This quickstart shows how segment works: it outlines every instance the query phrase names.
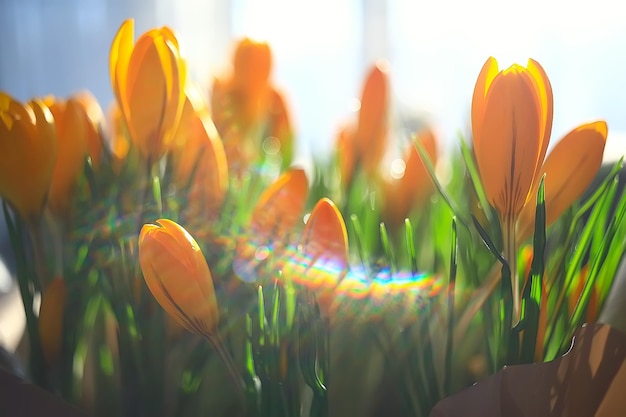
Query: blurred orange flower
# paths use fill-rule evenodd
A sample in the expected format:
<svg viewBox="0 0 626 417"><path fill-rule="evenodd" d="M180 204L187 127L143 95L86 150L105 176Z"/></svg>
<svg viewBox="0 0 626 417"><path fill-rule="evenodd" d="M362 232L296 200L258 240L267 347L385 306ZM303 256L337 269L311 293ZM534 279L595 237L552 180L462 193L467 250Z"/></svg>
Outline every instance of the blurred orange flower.
<svg viewBox="0 0 626 417"><path fill-rule="evenodd" d="M212 116L218 131L223 139L230 170L241 174L252 162L262 156L264 141L274 139L272 153L282 158L281 164L284 169L290 165L293 154L293 132L287 107L284 97L271 83L272 56L270 46L264 42L258 42L248 38L244 38L238 42L234 53L232 71L221 78L214 78L211 94L211 106ZM277 150L274 145L279 145Z"/></svg>
<svg viewBox="0 0 626 417"><path fill-rule="evenodd" d="M407 147L404 158L393 160L388 177L383 179L382 184L383 205L381 215L385 223L393 230L404 224L404 220L410 213L413 208L422 204L429 198L434 188L433 182L415 144L411 143ZM424 130L418 134L416 138L424 147L433 165L437 163L437 142L431 130Z"/></svg>
<svg viewBox="0 0 626 417"><path fill-rule="evenodd" d="M216 219L220 213L220 208L224 200L228 185L228 168L224 148L219 135L210 117L207 107L195 89L188 87L179 125L175 135L174 146L172 150L172 160L174 167L174 174L173 179L176 186L182 189L189 187L187 210L188 219L196 219L202 224L208 219Z"/></svg>
<svg viewBox="0 0 626 417"><path fill-rule="evenodd" d="M89 91L84 90L70 96L70 99L78 103L84 112L86 117L85 129L86 133L88 154L91 159L91 164L94 169L98 169L102 159L103 145L102 131L105 121L105 117L102 109L98 101Z"/></svg>
<svg viewBox="0 0 626 417"><path fill-rule="evenodd" d="M184 88L186 81L186 65L181 55L177 38L170 28L153 29L145 33L133 45L134 33L134 19L128 19L121 26L112 44L109 63L112 86L132 139L142 156L152 162L160 159L169 148L182 111L184 100Z"/></svg>
<svg viewBox="0 0 626 417"><path fill-rule="evenodd" d="M32 223L38 220L45 203L57 157L57 137L52 113L42 101L36 99L26 104L20 103L7 94L0 92L0 195L15 209L22 219Z"/></svg>
<svg viewBox="0 0 626 417"><path fill-rule="evenodd" d="M142 227L139 238L139 261L147 287L164 310L181 325L192 333L209 337L215 334L219 318L218 307L213 285L212 276L204 256L195 240L182 226L168 219L160 219L154 224L146 224Z"/></svg>
<svg viewBox="0 0 626 417"><path fill-rule="evenodd" d="M322 198L315 205L302 232L302 237L300 241L300 251L295 261L291 259L285 262L285 274L296 283L314 292L322 315L327 318L331 318L335 290L348 271L348 243L347 230L342 215L334 203L329 198Z"/></svg>
<svg viewBox="0 0 626 417"><path fill-rule="evenodd" d="M122 113L118 103L113 102L107 112L107 133L105 136L105 144L113 159L112 164L114 171L119 174L121 168L124 163L125 162L130 151L131 144L128 137L128 129Z"/></svg>
<svg viewBox="0 0 626 417"><path fill-rule="evenodd" d="M275 259L279 259L289 242L290 236L302 219L302 215L308 194L308 181L304 170L299 168L293 168L283 174L261 194L251 214L247 233L238 239L236 251L237 255L234 264L235 271L239 277L245 281L254 281L258 278L256 268L259 263L266 262L271 255Z"/></svg>
<svg viewBox="0 0 626 417"><path fill-rule="evenodd" d="M381 65L375 65L370 70L366 78L361 97L361 105L354 139L355 143L357 158L365 171L371 173L376 171L387 147L387 141L389 96L388 77L386 69Z"/></svg>
<svg viewBox="0 0 626 417"><path fill-rule="evenodd" d="M373 66L369 71L365 80L361 94L360 107L357 120L354 124L349 123L339 130L336 142L336 148L343 186L348 187L352 181L356 170L362 170L370 175L376 175L381 161L386 151L388 142L388 131L389 83L386 68L382 64Z"/></svg>
<svg viewBox="0 0 626 417"><path fill-rule="evenodd" d="M89 122L87 116L82 107L76 100L72 99L65 100L48 97L43 100L49 107L54 117L58 140L57 145L57 158L48 196L48 206L53 213L58 216L68 215L77 182L83 171L88 153L88 134L87 127Z"/></svg>

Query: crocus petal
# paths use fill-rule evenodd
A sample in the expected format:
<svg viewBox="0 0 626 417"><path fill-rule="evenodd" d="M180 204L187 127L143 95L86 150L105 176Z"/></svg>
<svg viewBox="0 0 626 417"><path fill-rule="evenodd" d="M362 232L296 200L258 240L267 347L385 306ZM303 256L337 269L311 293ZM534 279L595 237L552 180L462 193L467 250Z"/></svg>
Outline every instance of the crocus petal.
<svg viewBox="0 0 626 417"><path fill-rule="evenodd" d="M34 100L27 104L20 103L5 94L0 93L0 195L9 202L21 217L28 222L34 222L39 218L45 202L56 160L57 150L57 139L53 116L47 106L40 100Z"/></svg>
<svg viewBox="0 0 626 417"><path fill-rule="evenodd" d="M86 116L79 104L74 100L62 101L57 100L51 102L50 109L55 119L58 142L57 149L58 154L48 196L48 205L52 212L58 216L67 215L69 212L75 186L83 170L87 155L87 123Z"/></svg>
<svg viewBox="0 0 626 417"><path fill-rule="evenodd" d="M608 131L607 125L603 120L581 125L570 132L558 143L550 153L540 171L541 175L546 174L545 184L546 224L551 225L568 208L579 198L595 177L601 165ZM518 239L524 239L529 236L534 228L535 208L534 200L531 199L520 214L518 228ZM538 190L539 182L534 185L531 195L536 196Z"/></svg>
<svg viewBox="0 0 626 417"><path fill-rule="evenodd" d="M185 79L185 70L181 70L183 66L178 64L182 61L180 55L171 42L163 37L161 37L155 40L165 77L167 98L165 108L165 112L162 117L161 132L164 144L169 144L172 140L174 134L177 127L177 123L180 117L185 99L184 91Z"/></svg>
<svg viewBox="0 0 626 417"><path fill-rule="evenodd" d="M346 125L338 131L335 144L335 148L337 152L337 162L339 165L339 169L341 176L342 185L345 187L349 186L353 178L357 155L356 154L357 151L355 142L356 138L355 133L355 128L352 126Z"/></svg>
<svg viewBox="0 0 626 417"><path fill-rule="evenodd" d="M495 58L489 57L483 66L480 72L474 89L471 112L472 124L472 128L474 139L474 144L482 138L481 130L482 122L485 112L485 105L487 93L490 86L498 72L498 64ZM477 156L478 159L483 156Z"/></svg>
<svg viewBox="0 0 626 417"><path fill-rule="evenodd" d="M414 201L423 202L432 190L434 185L426 166L415 145L411 144L409 154L406 160L406 166L405 173L402 179L403 186L407 192L412 194ZM416 140L421 143L432 165L436 165L438 156L436 137L430 129L426 129L418 134Z"/></svg>
<svg viewBox="0 0 626 417"><path fill-rule="evenodd" d="M127 77L127 72L129 68L130 58L133 50L134 36L134 19L128 19L123 22L114 39L112 44L109 56L109 69L112 86L118 101L123 106L125 106L125 100L122 100L122 94L126 91ZM126 108L122 111L126 115Z"/></svg>
<svg viewBox="0 0 626 417"><path fill-rule="evenodd" d="M308 182L304 170L293 168L282 175L262 193L253 210L249 223L248 235L238 239L233 267L237 276L244 281L253 282L259 278L257 267L271 259L282 261L283 253L285 248L289 242L289 235L302 220L301 216L306 202L308 191Z"/></svg>
<svg viewBox="0 0 626 417"><path fill-rule="evenodd" d="M387 142L386 136L387 132L387 113L389 96L388 89L388 75L385 68L381 65L376 65L370 71L367 76L363 89L361 97L361 107L359 112L355 143L357 148L358 157L367 173L372 173L376 171L386 148Z"/></svg>
<svg viewBox="0 0 626 417"><path fill-rule="evenodd" d="M178 49L178 42L170 28L153 29L144 33L133 46L133 20L128 20L122 26L115 37L110 54L110 68L112 85L132 139L143 157L153 162L157 161L169 148L181 113L184 100L183 92L186 76L186 67Z"/></svg>
<svg viewBox="0 0 626 417"><path fill-rule="evenodd" d="M241 88L249 94L255 96L267 86L271 69L272 59L270 47L267 43L255 41L249 38L243 38L237 45L233 61L233 81L237 89Z"/></svg>
<svg viewBox="0 0 626 417"><path fill-rule="evenodd" d="M323 198L315 206L302 232L301 254L304 258L305 269L302 274L294 275L293 279L306 287L314 290L321 311L324 316L328 316L333 299L333 292L347 271L348 265L348 248L347 231L342 215L334 203L329 198Z"/></svg>
<svg viewBox="0 0 626 417"><path fill-rule="evenodd" d="M393 232L400 230L404 223L404 219L409 216L413 208L426 202L434 187L433 182L415 144L411 142L407 147L402 161L393 160L388 178L382 178L381 192L383 197L381 216L386 225ZM437 158L437 143L431 130L426 129L417 135L416 139L422 144L431 162L435 165ZM404 160L404 171L397 170L393 167Z"/></svg>
<svg viewBox="0 0 626 417"><path fill-rule="evenodd" d="M537 96L540 103L540 119L542 126L540 129L542 133L542 144L538 160L538 164L542 164L545 158L550 139L553 119L553 96L551 84L544 70L539 63L532 59L529 59L527 68L533 79L536 89ZM534 180L538 180L542 175L537 170L537 175Z"/></svg>
<svg viewBox="0 0 626 417"><path fill-rule="evenodd" d="M101 135L101 130L105 119L103 111L100 105L94 96L88 91L80 91L72 96L68 101L75 101L80 107L84 115L88 153L91 159L91 164L94 169L98 169L102 158L103 148L103 139Z"/></svg>
<svg viewBox="0 0 626 417"><path fill-rule="evenodd" d="M254 208L250 221L251 230L255 237L262 236L272 240L282 240L300 221L308 193L308 183L304 169L292 169L282 175L269 187L263 192Z"/></svg>
<svg viewBox="0 0 626 417"><path fill-rule="evenodd" d="M211 119L204 103L197 94L197 90L189 90L175 137L176 146L172 153L172 160L174 168L174 183L181 189L188 187L188 202L185 216L191 220L196 218L198 223L205 223L207 219L214 219L219 216L220 208L225 196L228 184L228 167L224 147L220 137Z"/></svg>
<svg viewBox="0 0 626 417"><path fill-rule="evenodd" d="M502 218L515 218L526 202L534 179L538 160L542 145L543 124L539 117L537 97L533 80L525 68L515 65L499 73L494 79L487 94L479 139L475 144L478 167L486 193L492 205L497 208Z"/></svg>
<svg viewBox="0 0 626 417"><path fill-rule="evenodd" d="M139 40L131 58L129 74L129 83L126 98L129 112L127 117L128 125L132 138L141 153L155 159L162 151L161 146L160 127L162 118L165 113L167 89L164 71L161 64L157 47L150 38L144 37Z"/></svg>
<svg viewBox="0 0 626 417"><path fill-rule="evenodd" d="M348 267L348 253L347 230L341 214L336 205L329 198L322 198L315 206L312 211L302 232L302 252L313 262L320 260L332 262L339 271Z"/></svg>
<svg viewBox="0 0 626 417"><path fill-rule="evenodd" d="M289 115L288 108L282 95L275 89L271 87L269 95L268 123L269 127L269 136L278 139L280 146L280 152L282 160L281 167L288 167L291 163L293 155L293 141L294 137Z"/></svg>

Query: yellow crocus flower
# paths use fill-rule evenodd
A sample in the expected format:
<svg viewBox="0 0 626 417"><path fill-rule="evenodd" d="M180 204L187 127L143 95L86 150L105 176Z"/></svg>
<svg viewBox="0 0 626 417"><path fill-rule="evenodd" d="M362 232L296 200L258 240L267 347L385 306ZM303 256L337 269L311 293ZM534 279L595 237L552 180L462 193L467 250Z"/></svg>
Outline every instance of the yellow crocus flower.
<svg viewBox="0 0 626 417"><path fill-rule="evenodd" d="M607 134L607 126L603 121L582 125L571 132L559 143L544 162L552 129L553 102L551 85L543 68L535 61L530 59L526 68L516 64L499 72L497 61L491 56L482 68L475 87L472 104L472 127L475 158L487 197L498 213L502 227L505 259L509 262L513 278L514 321L519 318L520 298L519 278L517 272L517 252L519 243L529 235L534 227L535 199L541 178L545 174L546 221L548 225L555 221L582 193L592 180L600 166Z"/></svg>
<svg viewBox="0 0 626 417"><path fill-rule="evenodd" d="M416 146L410 143L402 160L404 164L404 171L397 172L391 167L389 178L385 178L382 185L383 205L381 215L386 224L394 231L398 230L404 223L405 218L409 215L414 207L426 202L434 189L434 184ZM430 129L426 129L417 135L417 140L422 144L428 155L431 163L435 164L437 160L437 142L433 133Z"/></svg>
<svg viewBox="0 0 626 417"><path fill-rule="evenodd" d="M358 162L367 173L375 173L387 147L388 121L387 113L389 104L388 79L387 71L383 65L374 65L368 72L363 88L361 98L361 104L358 117L358 121L354 135L354 144Z"/></svg>
<svg viewBox="0 0 626 417"><path fill-rule="evenodd" d="M347 230L342 215L334 203L329 198L322 198L315 205L302 232L301 250L306 268L299 276L294 276L294 281L314 291L322 316L326 318L331 318L334 312L335 290L348 271L349 261Z"/></svg>
<svg viewBox="0 0 626 417"><path fill-rule="evenodd" d="M182 226L168 219L160 219L154 224L146 224L142 227L139 238L139 261L146 285L161 307L182 326L193 333L211 338L216 332L219 318L218 307L213 284L212 276L204 256L195 240Z"/></svg>
<svg viewBox="0 0 626 417"><path fill-rule="evenodd" d="M553 110L551 85L543 69L536 61L529 60L527 68L515 64L503 71L498 71L497 61L491 56L483 66L475 87L472 104L472 125L474 150L478 167L484 188L490 203L495 207L504 223L513 223L531 196L531 188L546 154L551 131Z"/></svg>
<svg viewBox="0 0 626 417"><path fill-rule="evenodd" d="M174 168L173 180L177 187L184 189L189 185L188 194L187 216L190 220L195 219L199 223L205 223L207 219L216 219L220 213L220 209L225 197L228 185L228 167L224 147L206 106L196 89L188 87L182 114L175 137L175 145L172 151L172 160Z"/></svg>
<svg viewBox="0 0 626 417"><path fill-rule="evenodd" d="M531 198L531 190L546 153L552 128L553 102L551 85L544 70L536 61L529 59L527 67L515 64L499 72L496 58L490 57L483 66L474 89L471 114L474 150L477 165L488 200L498 212L503 231L504 255L509 264L513 278L512 283L514 322L519 318L520 305L519 282L517 271L517 254L516 223L519 215L523 208Z"/></svg>
<svg viewBox="0 0 626 417"><path fill-rule="evenodd" d="M48 96L45 101L54 117L58 140L57 145L58 154L48 196L48 206L53 213L57 215L67 214L71 206L73 193L78 179L83 171L88 152L87 135L87 127L88 121L85 113L80 104L73 100L60 100Z"/></svg>
<svg viewBox="0 0 626 417"><path fill-rule="evenodd" d="M260 263L267 264L280 259L295 232L295 228L302 222L302 215L309 191L307 175L303 169L293 167L284 173L263 191L256 203L252 211L246 232L237 239L236 254L234 265L235 274L243 280L250 282L258 279L260 274L257 268Z"/></svg>
<svg viewBox="0 0 626 417"><path fill-rule="evenodd" d="M39 218L45 202L56 161L57 149L57 137L52 113L42 101L36 99L27 104L20 103L7 94L0 92L0 195L15 209L22 219L30 223L36 222Z"/></svg>
<svg viewBox="0 0 626 417"><path fill-rule="evenodd" d="M186 66L180 52L177 38L171 29L164 27L146 32L134 44L134 20L128 19L121 26L113 42L110 53L110 76L114 92L134 143L143 157L150 161L156 161L168 150L173 138L184 103L184 89L186 77Z"/></svg>
<svg viewBox="0 0 626 417"><path fill-rule="evenodd" d="M80 105L81 108L85 115L85 125L87 142L88 154L91 159L91 164L94 169L98 169L102 158L104 144L102 136L102 129L105 119L104 113L99 103L93 95L87 89L71 95L70 99Z"/></svg>

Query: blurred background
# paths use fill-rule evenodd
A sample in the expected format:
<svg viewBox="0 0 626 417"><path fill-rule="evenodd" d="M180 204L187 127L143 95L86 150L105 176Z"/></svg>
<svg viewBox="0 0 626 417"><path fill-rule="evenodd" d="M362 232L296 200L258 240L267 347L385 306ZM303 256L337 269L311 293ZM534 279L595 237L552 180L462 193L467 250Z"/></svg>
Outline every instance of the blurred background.
<svg viewBox="0 0 626 417"><path fill-rule="evenodd" d="M454 147L460 133L468 133L468 118L474 82L486 58L492 54L504 68L515 62L525 65L530 56L541 63L551 80L554 94L553 143L576 125L602 117L609 124L608 160L626 153L626 13L620 3L612 0L527 0L523 2L497 0L314 0L0 0L0 89L21 100L51 94L63 97L82 89L90 90L106 110L113 99L108 72L108 54L111 41L124 18L136 18L136 36L154 26L168 25L177 32L189 63L191 78L208 89L212 78L227 68L235 41L245 35L270 42L274 56L273 83L286 94L295 126L300 156L327 154L340 124L357 110L361 84L370 65L379 60L387 60L392 84L394 112L424 118L433 123L443 143ZM0 261L0 345L10 330L2 315L9 302L1 300L13 287Z"/></svg>
<svg viewBox="0 0 626 417"><path fill-rule="evenodd" d="M338 124L353 111L368 66L381 59L388 61L396 108L428 117L435 124L446 143L454 143L460 131L466 132L470 101L477 74L488 56L496 56L502 68L516 62L525 65L530 56L543 65L553 85L555 106L553 142L579 123L597 118L606 118L612 135L626 130L626 12L613 0L582 1L578 0L529 0L522 2L487 0L386 0L183 0L0 0L0 88L22 100L45 94L65 96L80 89L90 89L106 109L113 98L108 73L108 54L111 41L123 20L129 17L136 18L136 36L154 26L169 25L178 33L189 62L192 79L208 87L212 76L220 73L229 63L235 39L246 36L269 41L274 53L274 82L287 94L301 147L316 152L325 152L332 141Z"/></svg>

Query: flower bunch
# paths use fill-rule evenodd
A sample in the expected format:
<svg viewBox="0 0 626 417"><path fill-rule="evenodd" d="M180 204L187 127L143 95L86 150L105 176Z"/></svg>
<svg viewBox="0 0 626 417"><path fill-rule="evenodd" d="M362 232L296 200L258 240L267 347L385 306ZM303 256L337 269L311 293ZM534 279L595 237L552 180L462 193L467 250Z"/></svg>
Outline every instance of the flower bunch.
<svg viewBox="0 0 626 417"><path fill-rule="evenodd" d="M586 321L595 321L607 299L626 247L626 198L618 188L619 162L591 188L601 166L609 127L601 119L575 127L548 152L553 112L553 92L546 72L535 60L500 71L496 59L490 57L478 75L471 106L471 141L461 140L454 151L442 152L435 124L423 121L407 135L392 116L392 72L382 63L371 67L364 80L358 115L339 130L334 154L327 160L313 159L313 170L292 165L294 135L285 98L271 79L271 46L245 38L236 44L231 71L215 79L210 92L203 92L189 79L182 46L172 28L151 29L135 39L133 20L127 20L113 39L108 62L115 101L106 115L88 91L61 97L41 97L24 104L0 92L0 195L17 263L17 275L27 321L29 374L34 382L95 415L169 416L220 415L283 416L381 415L427 416L439 400L506 366L554 359L565 352L576 329Z"/></svg>

